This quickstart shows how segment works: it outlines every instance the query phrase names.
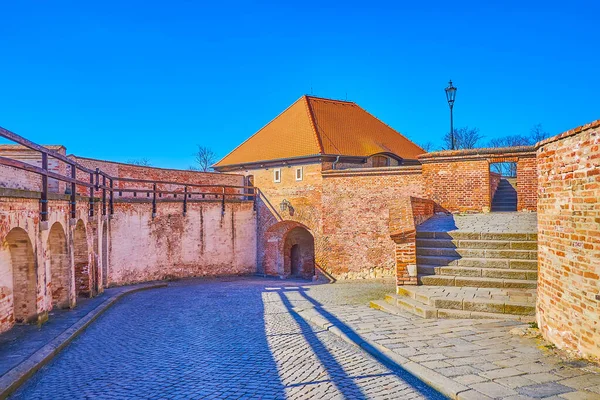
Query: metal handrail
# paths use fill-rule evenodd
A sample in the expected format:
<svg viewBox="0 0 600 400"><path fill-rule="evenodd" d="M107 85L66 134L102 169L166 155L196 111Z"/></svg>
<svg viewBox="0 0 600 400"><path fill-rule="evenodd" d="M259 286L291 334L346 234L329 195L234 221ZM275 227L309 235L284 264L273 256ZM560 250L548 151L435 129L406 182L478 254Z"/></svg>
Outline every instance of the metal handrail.
<svg viewBox="0 0 600 400"><path fill-rule="evenodd" d="M183 193L183 215L187 213L187 200L194 195L202 195L203 199L207 195L213 195L221 200L223 214L225 210L225 197L241 197L253 199L255 211L259 192L257 187L242 185L221 185L166 181L159 181L142 179L114 177L98 168L92 170L63 155L58 152L35 143L7 129L0 127L0 136L18 144L41 153L42 159L42 168L18 160L0 156L0 165L8 166L41 175L42 179L41 209L40 213L42 221L48 221L48 178L54 179L71 184L70 202L72 219L76 217L76 185L89 188L90 192L89 199L89 215L94 216L94 190L102 190L102 215L106 215L106 192L109 192L109 214L113 214L114 192L132 192L134 196L138 193L152 193L153 217L156 213L157 194L172 194L176 196ZM69 165L71 169L71 177L65 176L48 170L48 157L52 157ZM153 185L151 189L137 189L122 187L115 187L115 181ZM173 185L182 187L182 191L170 190L158 190L156 185ZM216 188L222 190L210 192L199 192L189 191L188 188ZM90 175L89 182L77 179L77 170ZM241 189L242 193L228 193L226 189ZM102 176L102 183L99 182Z"/></svg>

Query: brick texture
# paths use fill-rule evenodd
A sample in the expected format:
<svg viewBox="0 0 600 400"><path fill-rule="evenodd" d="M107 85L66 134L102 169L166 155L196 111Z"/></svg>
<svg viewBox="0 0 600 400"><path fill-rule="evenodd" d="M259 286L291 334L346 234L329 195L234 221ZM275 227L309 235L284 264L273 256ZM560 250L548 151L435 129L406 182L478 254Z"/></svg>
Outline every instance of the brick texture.
<svg viewBox="0 0 600 400"><path fill-rule="evenodd" d="M537 154L539 172L538 211L539 276L538 285L537 320L544 336L559 347L574 351L581 356L600 359L600 297L600 235L600 121L595 122L542 142Z"/></svg>

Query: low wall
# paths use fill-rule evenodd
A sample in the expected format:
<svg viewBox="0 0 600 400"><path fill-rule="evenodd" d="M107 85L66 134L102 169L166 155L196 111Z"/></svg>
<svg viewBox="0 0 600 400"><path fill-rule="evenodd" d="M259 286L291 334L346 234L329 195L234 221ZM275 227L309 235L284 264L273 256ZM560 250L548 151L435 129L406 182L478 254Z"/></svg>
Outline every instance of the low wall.
<svg viewBox="0 0 600 400"><path fill-rule="evenodd" d="M416 233L416 227L434 215L436 205L432 200L412 197L412 196L395 199L390 206L389 225L388 223L390 237L395 244L395 262L396 282L397 286L406 285L417 285Z"/></svg>
<svg viewBox="0 0 600 400"><path fill-rule="evenodd" d="M244 186L244 175L169 169L134 165L87 158L70 155L69 157L85 167L94 170L98 168L104 172L116 178L122 178L146 180L175 182L185 184ZM152 191L152 184L146 183L137 183L115 180L114 189L124 188L145 190ZM177 185L157 184L157 190L184 192L183 186ZM189 190L211 193L221 193L221 188L190 188ZM115 192L115 198L126 197L124 198L134 197L132 192ZM88 181L90 176L78 170L78 179ZM89 189L84 187L78 187L78 193L85 195L89 194ZM226 193L241 193L241 189L232 189L226 189ZM136 193L136 197L147 197L149 193ZM164 198L173 197L173 195L159 195Z"/></svg>
<svg viewBox="0 0 600 400"><path fill-rule="evenodd" d="M490 172L490 197L492 201L497 190L501 179L502 178L501 174Z"/></svg>
<svg viewBox="0 0 600 400"><path fill-rule="evenodd" d="M15 168L0 165L0 187L28 190L40 191L42 186L41 181L42 179L40 175ZM0 156L21 161L42 168L42 157L40 152L25 147L20 145L0 145ZM64 175L66 171L65 163L54 158L48 156L48 170L52 172ZM50 177L48 180L48 191L54 193L65 193L66 184ZM65 146L55 145L43 146L57 152L64 156L66 152Z"/></svg>
<svg viewBox="0 0 600 400"><path fill-rule="evenodd" d="M397 199L408 196L423 197L423 185L420 167L390 167L386 168L355 169L323 172L322 213L323 217L322 234L324 242L321 259L326 270L338 279L394 277L396 272L395 245L389 234L390 208Z"/></svg>
<svg viewBox="0 0 600 400"><path fill-rule="evenodd" d="M256 269L256 221L252 202L227 202L223 215L220 202L189 202L186 216L182 215L182 202L158 202L157 207L157 215L153 220L151 205L147 203L135 203L122 201L115 203L115 213L110 222L110 233L111 243L110 254L109 285L120 285L176 277L208 276L244 274L253 274Z"/></svg>
<svg viewBox="0 0 600 400"><path fill-rule="evenodd" d="M423 178L425 190L425 197L434 201L442 211L459 212L487 212L491 210L493 179L490 169L490 163L509 162L517 162L517 183L518 211L536 211L537 181L535 151L534 147L512 147L508 148L473 149L427 153L417 157L422 164Z"/></svg>
<svg viewBox="0 0 600 400"><path fill-rule="evenodd" d="M600 245L600 120L541 142L538 146L537 157L539 172L538 211L538 259L539 269L537 311L537 322L545 338L562 348L576 352L581 356L600 359Z"/></svg>

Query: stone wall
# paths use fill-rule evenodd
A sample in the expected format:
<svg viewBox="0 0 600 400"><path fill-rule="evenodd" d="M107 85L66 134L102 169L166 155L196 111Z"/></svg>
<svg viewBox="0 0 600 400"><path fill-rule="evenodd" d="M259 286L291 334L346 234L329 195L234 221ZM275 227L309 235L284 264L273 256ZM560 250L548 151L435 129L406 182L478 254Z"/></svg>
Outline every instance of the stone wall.
<svg viewBox="0 0 600 400"><path fill-rule="evenodd" d="M564 133L539 144L537 158L539 171L538 210L538 258L539 268L537 314L538 324L545 338L556 344L560 348L571 350L581 356L600 359L600 164L600 120Z"/></svg>
<svg viewBox="0 0 600 400"><path fill-rule="evenodd" d="M110 222L109 285L118 285L177 277L253 274L256 269L256 221L252 202L227 202L223 214L220 202L189 202L187 214L183 216L181 202L160 202L157 206L157 215L153 219L150 203L115 202L115 213Z"/></svg>
<svg viewBox="0 0 600 400"><path fill-rule="evenodd" d="M321 256L319 260L322 266L338 279L395 277L395 243L390 237L389 224L391 205L399 198L413 195L421 198L424 191L420 167L392 167L331 171L323 172L323 190L322 209L323 219Z"/></svg>

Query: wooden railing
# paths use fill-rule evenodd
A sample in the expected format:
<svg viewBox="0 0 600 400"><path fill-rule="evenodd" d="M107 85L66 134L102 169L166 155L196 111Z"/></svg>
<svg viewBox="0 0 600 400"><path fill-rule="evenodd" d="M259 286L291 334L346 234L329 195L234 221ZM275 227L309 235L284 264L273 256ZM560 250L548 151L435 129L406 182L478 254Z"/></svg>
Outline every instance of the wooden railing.
<svg viewBox="0 0 600 400"><path fill-rule="evenodd" d="M167 195L171 194L175 198L182 194L183 214L187 213L188 202L194 196L199 196L203 199L220 199L224 213L226 198L238 198L242 200L253 201L255 210L259 192L257 188L252 186L216 185L162 181L114 177L97 168L92 170L53 150L34 143L15 133L0 127L0 136L41 154L41 168L19 160L0 156L0 165L11 167L34 173L41 176L40 216L42 221L48 221L48 177L70 184L70 210L71 218L76 218L76 196L77 186L89 187L89 216L94 216L94 202L96 191L101 191L102 215L107 215L107 204L110 216L114 213L114 204L115 192L124 193L133 193L136 198L138 193L146 193L152 204L152 217L156 216L157 206L157 196ZM70 166L70 176L50 171L48 167L48 160L49 156ZM182 190L158 190L156 185L165 185L178 186ZM138 187L140 184L150 186L145 189L126 187L125 183L135 183ZM89 176L89 182L77 178L78 170ZM115 187L115 182L125 182L119 188Z"/></svg>

